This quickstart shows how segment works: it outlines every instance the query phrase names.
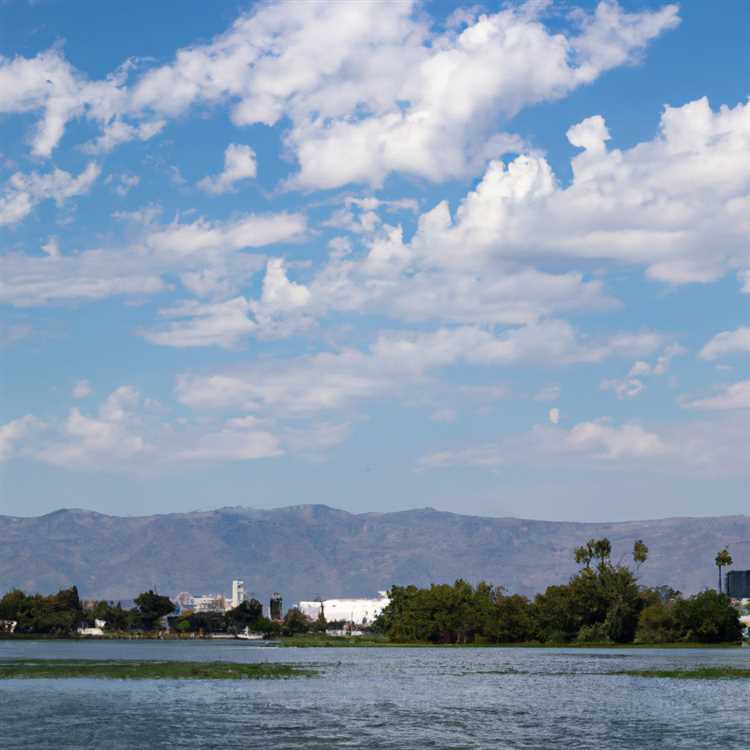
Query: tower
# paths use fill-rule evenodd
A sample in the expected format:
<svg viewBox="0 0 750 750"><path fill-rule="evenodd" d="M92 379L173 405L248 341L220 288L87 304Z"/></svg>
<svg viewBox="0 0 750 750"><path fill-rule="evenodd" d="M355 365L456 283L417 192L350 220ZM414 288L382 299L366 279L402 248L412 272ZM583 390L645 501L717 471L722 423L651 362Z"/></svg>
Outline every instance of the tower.
<svg viewBox="0 0 750 750"><path fill-rule="evenodd" d="M243 602L247 600L244 581L240 580L232 580L232 593L231 604L232 608L238 607Z"/></svg>
<svg viewBox="0 0 750 750"><path fill-rule="evenodd" d="M277 592L274 592L271 597L270 602L270 614L271 620L275 620L279 621L283 619L283 602L281 594Z"/></svg>

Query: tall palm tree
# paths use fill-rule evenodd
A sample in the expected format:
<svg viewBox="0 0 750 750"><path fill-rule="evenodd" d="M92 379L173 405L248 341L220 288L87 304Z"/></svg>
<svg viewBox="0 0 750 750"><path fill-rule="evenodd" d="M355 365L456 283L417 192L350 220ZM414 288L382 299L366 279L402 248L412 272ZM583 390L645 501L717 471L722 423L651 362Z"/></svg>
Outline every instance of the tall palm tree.
<svg viewBox="0 0 750 750"><path fill-rule="evenodd" d="M733 564L733 560L728 550L725 548L716 555L715 561L718 571L719 593L722 593L722 569L727 566L731 566Z"/></svg>

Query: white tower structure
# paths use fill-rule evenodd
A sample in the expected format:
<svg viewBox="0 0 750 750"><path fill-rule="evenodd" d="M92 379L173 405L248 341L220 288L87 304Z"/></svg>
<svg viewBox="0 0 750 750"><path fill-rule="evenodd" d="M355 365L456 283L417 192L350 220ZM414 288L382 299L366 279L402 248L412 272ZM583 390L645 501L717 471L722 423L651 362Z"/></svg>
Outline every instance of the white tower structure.
<svg viewBox="0 0 750 750"><path fill-rule="evenodd" d="M238 607L241 603L247 600L244 581L240 580L232 580L232 588L231 607L234 608Z"/></svg>

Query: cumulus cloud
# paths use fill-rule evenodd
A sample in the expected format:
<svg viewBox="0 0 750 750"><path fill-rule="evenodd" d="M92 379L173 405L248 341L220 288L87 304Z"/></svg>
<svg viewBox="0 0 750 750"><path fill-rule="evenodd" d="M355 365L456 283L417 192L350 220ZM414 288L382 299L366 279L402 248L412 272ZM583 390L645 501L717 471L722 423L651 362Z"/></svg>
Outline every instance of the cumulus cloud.
<svg viewBox="0 0 750 750"><path fill-rule="evenodd" d="M419 228L406 251L457 268L494 259L543 260L554 257L609 260L645 266L649 277L675 284L714 281L731 269L750 264L745 239L749 230L750 180L750 103L712 111L705 97L680 107L666 107L657 137L626 150L607 149L602 118L591 118L568 131L568 138L585 150L572 160L573 180L567 187L560 184L544 157L524 154L509 162L491 161L479 185L468 194L453 216L445 200L420 218Z"/></svg>
<svg viewBox="0 0 750 750"><path fill-rule="evenodd" d="M636 61L649 42L678 23L677 6L667 5L654 11L628 13L611 0L600 3L592 14L578 12L576 28L551 31L542 18L543 3L528 3L492 14L465 13L461 24L442 29L432 25L413 0L384 4L375 0L345 3L309 2L261 4L211 41L179 50L171 63L150 69L130 83L135 65L129 60L105 80L89 81L66 61L60 49L51 49L32 58L0 58L0 112L40 114L31 147L36 155L49 157L71 120L84 117L98 125L101 134L86 147L93 151L106 151L127 140L152 138L170 120L198 105L227 106L234 125L275 124L286 117L291 124L285 140L301 166L294 182L302 187L331 188L356 180L380 184L388 173L399 170L437 181L461 175L489 157L519 146L518 138L495 131L496 125L529 105L561 97L611 68Z"/></svg>
<svg viewBox="0 0 750 750"><path fill-rule="evenodd" d="M560 410L557 408L551 408L548 413L548 418L551 424L555 425L559 424L560 418Z"/></svg>
<svg viewBox="0 0 750 750"><path fill-rule="evenodd" d="M224 169L220 174L204 178L198 183L198 187L209 193L216 194L221 194L232 191L235 187L237 182L256 176L257 168L255 153L252 148L246 145L230 144L226 149L224 155Z"/></svg>

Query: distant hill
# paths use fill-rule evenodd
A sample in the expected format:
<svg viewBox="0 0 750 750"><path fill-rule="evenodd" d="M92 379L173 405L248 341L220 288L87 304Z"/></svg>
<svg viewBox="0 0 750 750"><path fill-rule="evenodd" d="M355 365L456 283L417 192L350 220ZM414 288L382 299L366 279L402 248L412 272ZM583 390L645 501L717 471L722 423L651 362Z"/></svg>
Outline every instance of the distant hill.
<svg viewBox="0 0 750 750"><path fill-rule="evenodd" d="M463 578L473 582L483 579L505 586L511 592L533 594L574 574L573 548L591 537L608 536L613 543L615 560L628 559L633 540L642 537L652 552L641 573L645 584L668 584L688 594L716 584L715 554L725 544L750 538L750 516L687 518L608 523L575 523L467 516L427 509L388 513L353 514L321 505L301 505L272 510L228 508L212 511L136 517L118 517L80 510L61 510L36 518L0 516L0 593L16 586L28 591L50 592L76 583L82 596L124 600L153 585L162 593L230 591L231 578L244 578L248 589L264 599L273 591L281 591L287 605L304 598L372 595L395 584L426 584ZM737 567L750 568L750 543L730 547Z"/></svg>

